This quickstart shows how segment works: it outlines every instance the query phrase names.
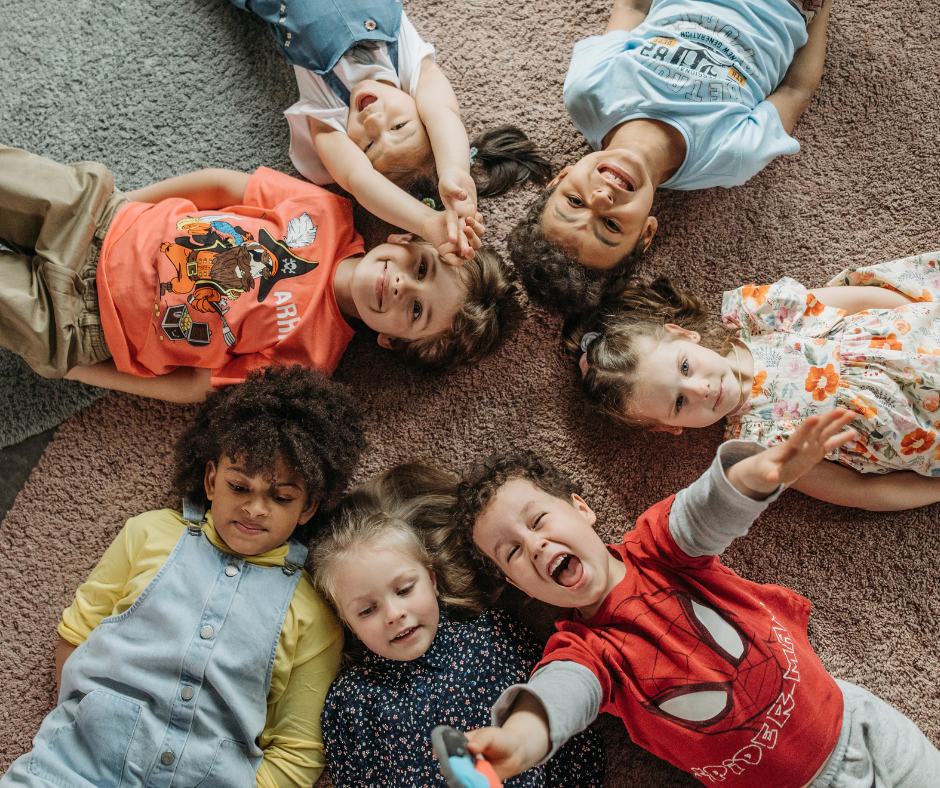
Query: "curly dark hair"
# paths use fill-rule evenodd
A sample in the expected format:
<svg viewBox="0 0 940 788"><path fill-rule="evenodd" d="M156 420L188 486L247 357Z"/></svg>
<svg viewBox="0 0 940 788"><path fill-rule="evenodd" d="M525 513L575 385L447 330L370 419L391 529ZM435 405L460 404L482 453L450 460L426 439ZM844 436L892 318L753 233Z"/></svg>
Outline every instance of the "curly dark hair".
<svg viewBox="0 0 940 788"><path fill-rule="evenodd" d="M502 573L497 564L478 547L473 538L475 524L488 505L505 484L515 479L525 479L547 494L571 504L571 495L580 494L582 489L579 484L532 451L527 450L520 452L506 452L493 454L473 465L462 474L457 493L457 500L450 524L470 548L478 571L502 578Z"/></svg>
<svg viewBox="0 0 940 788"><path fill-rule="evenodd" d="M525 215L509 234L507 245L510 257L522 282L531 298L566 315L592 308L621 290L633 276L645 251L647 241L641 237L631 251L619 260L613 268L601 271L588 268L547 238L542 227L542 217L548 201L556 187L552 186L545 189L528 207Z"/></svg>
<svg viewBox="0 0 940 788"><path fill-rule="evenodd" d="M427 371L441 372L475 364L492 354L517 322L521 312L516 297L518 287L501 257L490 246L476 250L473 258L463 263L460 273L467 292L450 327L439 334L408 342L400 339L391 339L392 349L401 353L405 362Z"/></svg>
<svg viewBox="0 0 940 788"><path fill-rule="evenodd" d="M307 495L326 505L336 498L347 485L365 444L361 417L343 386L326 378L321 372L298 365L279 367L273 366L249 372L244 382L219 388L210 393L176 446L174 485L180 495L209 507L203 480L207 465L226 457L238 461L249 475L273 474L278 461L283 461L289 470L301 478ZM304 542L312 536L315 519L296 529L293 537Z"/></svg>

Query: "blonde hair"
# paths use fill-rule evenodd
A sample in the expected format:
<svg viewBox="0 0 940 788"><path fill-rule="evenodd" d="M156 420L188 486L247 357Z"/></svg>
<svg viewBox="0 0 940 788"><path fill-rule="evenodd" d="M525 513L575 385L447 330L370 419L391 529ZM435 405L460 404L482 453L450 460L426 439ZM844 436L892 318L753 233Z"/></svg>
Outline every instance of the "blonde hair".
<svg viewBox="0 0 940 788"><path fill-rule="evenodd" d="M474 571L469 567L464 557L467 553L460 536L449 525L451 513L456 502L458 480L456 476L440 469L418 462L396 466L359 485L344 498L332 515L332 530L321 538L311 550L308 565L317 589L338 609L336 594L336 569L342 562L355 557L358 552L378 546L397 549L435 573L439 593L439 602L449 616L460 619L477 616L490 599L480 588Z"/></svg>
<svg viewBox="0 0 940 788"><path fill-rule="evenodd" d="M392 349L400 352L406 362L429 371L448 371L460 366L474 365L495 352L515 321L518 311L515 295L517 287L501 257L490 247L481 247L471 260L464 261L460 273L466 292L457 313L448 329L435 335L411 341L391 339ZM415 243L431 246L422 239L415 239Z"/></svg>
<svg viewBox="0 0 940 788"><path fill-rule="evenodd" d="M582 376L582 389L590 401L606 416L630 425L651 426L656 423L633 416L630 405L640 381L637 374L638 365L645 355L637 340L648 339L657 343L677 338L665 329L667 322L704 335L706 347L717 346L726 333L722 327L710 323L707 310L701 297L663 276L651 281L637 280L628 285L618 294L585 315L575 316L567 321L563 330L563 344L580 367L580 359L586 352L587 370ZM584 350L582 344L586 335L593 334L597 336L587 338Z"/></svg>

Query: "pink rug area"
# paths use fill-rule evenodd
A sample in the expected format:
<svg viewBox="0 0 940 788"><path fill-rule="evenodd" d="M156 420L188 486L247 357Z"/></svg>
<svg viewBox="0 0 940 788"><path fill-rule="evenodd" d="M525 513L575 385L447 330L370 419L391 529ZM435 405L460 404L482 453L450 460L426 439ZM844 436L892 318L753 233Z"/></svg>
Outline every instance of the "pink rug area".
<svg viewBox="0 0 940 788"><path fill-rule="evenodd" d="M829 57L821 88L795 133L804 151L776 161L742 188L661 194L654 208L661 227L642 273L666 273L702 291L716 310L723 290L750 282L767 283L787 274L816 287L846 266L879 262L940 248L936 180L940 112L935 89L936 32L940 27L940 6L928 0L836 2L829 33ZM492 449L535 449L582 481L604 538L615 541L645 508L693 481L707 467L721 438L718 426L682 438L622 429L590 413L579 395L573 365L559 352L559 320L541 309L526 306L526 320L495 359L443 378L403 370L366 330L357 334L337 372L367 414L371 447L357 475L361 479L398 461L419 457L457 469ZM53 650L59 613L128 516L172 502L167 479L170 445L190 417L192 409L113 394L66 421L0 528L0 687L0 771L28 748L43 716L54 706ZM814 602L809 637L832 675L865 686L912 718L935 744L940 744L940 672L939 505L895 514L874 514L822 504L788 491L727 554L724 562L747 579L791 587ZM438 45L440 64L455 85L470 133L497 123L517 123L549 152L556 170L587 152L564 110L560 93L573 42L604 28L610 3L406 0L406 9L421 34ZM691 786L699 783L632 745L619 722L606 717L599 723L608 744L608 786ZM128 145L97 152L134 183L135 157L161 162L204 133L225 133L225 117L238 103L230 94L214 111L222 132L189 115L176 128L168 150L148 148L145 130L128 131ZM222 39L253 40L256 50L246 54L260 78L274 78L289 98L290 71L281 67L261 25L221 4L187 9L214 22ZM483 204L490 239L500 244L534 191L525 190ZM162 102L161 90L175 90L177 101L199 89L199 73L218 59L208 51L191 50L190 83L155 84L153 101ZM141 80L170 56L164 42L135 29L127 33L141 50ZM269 124L285 142L277 155L262 162L290 172L282 121L273 108L257 122L259 136ZM8 138L24 135L31 116L25 109L0 127ZM56 151L58 127L49 123L38 152ZM76 98L93 140L92 97ZM63 70L55 88L67 94L71 76ZM814 715L812 703L803 701L792 714ZM49 97L40 90L36 106L48 106ZM58 119L74 129L74 112Z"/></svg>

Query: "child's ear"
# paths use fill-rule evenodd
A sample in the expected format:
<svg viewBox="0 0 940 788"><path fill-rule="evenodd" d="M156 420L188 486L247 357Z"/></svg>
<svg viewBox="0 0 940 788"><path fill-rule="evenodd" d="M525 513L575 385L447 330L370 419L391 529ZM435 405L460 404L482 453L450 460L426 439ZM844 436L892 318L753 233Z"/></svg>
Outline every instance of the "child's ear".
<svg viewBox="0 0 940 788"><path fill-rule="evenodd" d="M675 324L667 323L664 327L667 332L674 335L695 343L700 343L701 336L698 332L685 329Z"/></svg>
<svg viewBox="0 0 940 788"><path fill-rule="evenodd" d="M547 188L555 187L565 178L571 169L571 164L563 168L548 184Z"/></svg>
<svg viewBox="0 0 940 788"><path fill-rule="evenodd" d="M519 588L519 587L508 575L504 575L504 577L505 581L509 583L511 585L517 588Z"/></svg>
<svg viewBox="0 0 940 788"><path fill-rule="evenodd" d="M207 499L211 502L214 496L214 490L218 467L214 461L209 461L207 464L204 477L204 486Z"/></svg>
<svg viewBox="0 0 940 788"><path fill-rule="evenodd" d="M305 507L300 514L298 518L298 525L305 525L318 509L321 500L309 496Z"/></svg>
<svg viewBox="0 0 940 788"><path fill-rule="evenodd" d="M593 526L596 521L596 514L580 496L576 494L572 494L572 506L584 515L589 524Z"/></svg>
<svg viewBox="0 0 940 788"><path fill-rule="evenodd" d="M435 596L440 598L440 593L437 584L436 578L436 574L433 568L428 568L428 572L434 589Z"/></svg>
<svg viewBox="0 0 940 788"><path fill-rule="evenodd" d="M393 340L395 339L386 334L380 333L377 338L378 344L382 347L388 350L394 350Z"/></svg>
<svg viewBox="0 0 940 788"><path fill-rule="evenodd" d="M648 250L657 231L658 227L658 221L655 216L649 216L638 241L641 239L644 241L644 252Z"/></svg>
<svg viewBox="0 0 940 788"><path fill-rule="evenodd" d="M664 432L676 435L682 434L683 430L681 427L669 425L656 425L649 428L650 431L655 432Z"/></svg>
<svg viewBox="0 0 940 788"><path fill-rule="evenodd" d="M401 245L413 241L413 233L407 233L405 234L393 234L388 236L387 241L388 243Z"/></svg>

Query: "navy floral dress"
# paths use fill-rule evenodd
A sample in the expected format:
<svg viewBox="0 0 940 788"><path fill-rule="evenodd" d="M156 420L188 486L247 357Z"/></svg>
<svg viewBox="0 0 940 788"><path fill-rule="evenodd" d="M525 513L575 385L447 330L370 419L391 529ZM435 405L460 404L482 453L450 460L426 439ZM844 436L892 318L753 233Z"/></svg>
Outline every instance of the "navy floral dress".
<svg viewBox="0 0 940 788"><path fill-rule="evenodd" d="M529 631L503 611L492 610L467 623L451 622L443 616L431 648L419 659L409 662L393 661L369 652L363 663L343 671L329 689L322 715L322 731L331 777L337 788L360 786L397 788L446 786L432 753L430 734L435 725L445 724L464 730L490 725L490 710L505 687L527 680L543 650ZM550 762L504 782L505 788L599 788L603 785L604 759L600 739L589 729L570 739Z"/></svg>

